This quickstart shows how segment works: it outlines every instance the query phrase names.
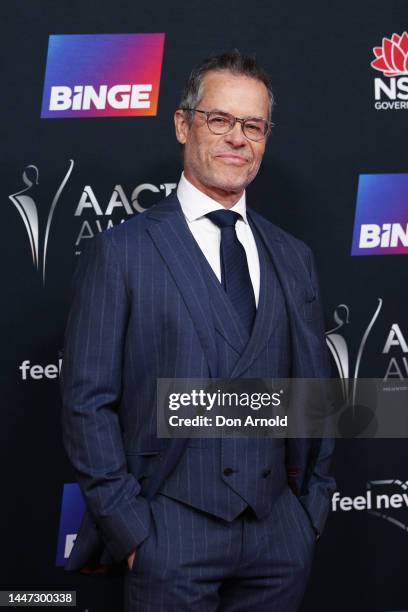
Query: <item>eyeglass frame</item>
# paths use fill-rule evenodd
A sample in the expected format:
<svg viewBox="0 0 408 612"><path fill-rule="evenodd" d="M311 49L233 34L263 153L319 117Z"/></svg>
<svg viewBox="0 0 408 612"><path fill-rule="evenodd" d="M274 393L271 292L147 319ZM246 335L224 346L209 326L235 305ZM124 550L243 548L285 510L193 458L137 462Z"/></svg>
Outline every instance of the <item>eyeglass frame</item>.
<svg viewBox="0 0 408 612"><path fill-rule="evenodd" d="M196 108L179 107L181 108L178 110L187 111L198 112L204 114L206 117L206 123L209 130L212 134L217 135L223 135L227 134L233 130L237 122L241 124L241 128L242 132L247 139L253 142L261 142L264 140L266 140L275 124L273 122L263 119L259 117L252 117L242 118L236 117L231 114L224 111L219 111L215 110L211 111L206 111ZM234 123L228 131L218 134L211 129L209 125L209 116L212 114L218 114L225 115L234 119ZM264 121L267 127L267 130L261 139L257 140L250 138L245 134L244 127L245 122L248 121L255 120L255 119Z"/></svg>

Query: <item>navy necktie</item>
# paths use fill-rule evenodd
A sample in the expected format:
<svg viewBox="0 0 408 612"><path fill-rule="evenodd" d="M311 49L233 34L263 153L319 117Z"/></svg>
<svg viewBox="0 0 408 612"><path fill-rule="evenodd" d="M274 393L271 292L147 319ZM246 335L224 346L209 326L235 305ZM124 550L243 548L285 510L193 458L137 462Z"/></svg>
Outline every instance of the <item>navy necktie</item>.
<svg viewBox="0 0 408 612"><path fill-rule="evenodd" d="M234 211L226 210L216 210L205 215L220 228L221 232L220 257L221 265L221 281L225 290L240 318L249 336L251 332L256 312L256 307L254 293L249 271L245 249L239 241L236 234L235 227L236 222L241 216Z"/></svg>

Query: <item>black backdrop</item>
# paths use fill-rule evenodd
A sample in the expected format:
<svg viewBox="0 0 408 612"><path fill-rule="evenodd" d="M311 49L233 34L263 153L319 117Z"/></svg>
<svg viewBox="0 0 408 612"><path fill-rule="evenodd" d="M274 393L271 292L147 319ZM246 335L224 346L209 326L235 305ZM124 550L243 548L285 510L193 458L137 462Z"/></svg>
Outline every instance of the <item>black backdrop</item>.
<svg viewBox="0 0 408 612"><path fill-rule="evenodd" d="M408 28L407 0L312 1L199 2L59 0L3 2L3 77L2 81L3 159L1 222L2 226L1 255L3 283L1 310L3 340L0 355L3 378L1 444L5 479L2 498L1 589L77 589L79 610L117 611L121 595L120 579L66 574L55 562L64 483L73 482L73 475L61 445L59 384L55 372L61 355L63 330L69 304L70 282L82 241L77 239L129 217L124 208L116 207L111 215L97 215L92 207L75 216L82 193L91 190L104 213L114 190L121 196L121 187L131 206L135 188L141 186L137 205L147 208L178 182L181 169L172 118L185 77L193 65L212 52L238 47L242 52L253 52L270 73L277 102L274 129L259 175L248 191L248 204L313 247L319 269L328 330L337 326L332 317L339 304L347 305L336 310L343 324L338 331L347 343L352 373L361 339L381 300L381 307L365 347L358 376L383 377L392 357L407 377L402 343L382 352L393 323L408 337L406 258L402 255L350 256L359 175L407 173L407 109L374 109L374 78L388 79L371 67L374 46ZM40 115L49 34L134 33L165 32L165 43L157 116L47 120ZM408 610L406 571L408 560L408 509L405 503L374 512L337 503L318 548L316 563L304 606L304 611L373 611ZM388 496L406 491L408 447L405 440L354 440L339 441L334 465L341 497L365 496L368 489ZM24 189L23 169L32 180L38 170L38 183L30 192L38 208L41 229L54 196L72 161L74 165L54 212L48 243L45 285L32 260L26 229L10 196ZM20 368L26 360L49 370ZM408 195L405 191L405 221L407 217Z"/></svg>

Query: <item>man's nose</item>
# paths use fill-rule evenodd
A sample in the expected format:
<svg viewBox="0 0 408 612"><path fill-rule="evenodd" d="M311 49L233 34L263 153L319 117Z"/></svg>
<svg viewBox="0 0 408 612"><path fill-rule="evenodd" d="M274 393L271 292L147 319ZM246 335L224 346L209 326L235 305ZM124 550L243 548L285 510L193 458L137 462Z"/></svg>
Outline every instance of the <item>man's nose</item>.
<svg viewBox="0 0 408 612"><path fill-rule="evenodd" d="M226 135L226 141L230 143L235 147L244 145L248 142L243 132L241 123L237 121L233 129L229 131Z"/></svg>

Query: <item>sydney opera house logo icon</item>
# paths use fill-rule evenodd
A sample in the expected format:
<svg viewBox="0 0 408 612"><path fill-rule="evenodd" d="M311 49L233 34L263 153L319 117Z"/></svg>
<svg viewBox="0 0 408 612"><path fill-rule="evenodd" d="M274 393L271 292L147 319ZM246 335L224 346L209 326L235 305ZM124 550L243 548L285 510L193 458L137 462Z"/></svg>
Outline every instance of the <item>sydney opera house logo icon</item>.
<svg viewBox="0 0 408 612"><path fill-rule="evenodd" d="M13 194L9 195L9 199L13 202L21 216L26 229L31 249L33 263L37 270L42 273L43 284L45 284L46 256L51 225L56 206L71 174L74 165L74 161L70 159L68 169L59 186L51 202L46 222L44 237L42 242L40 228L38 209L35 197L35 188L39 183L39 171L36 165L27 165L23 172L22 179L26 187Z"/></svg>
<svg viewBox="0 0 408 612"><path fill-rule="evenodd" d="M406 31L401 35L394 33L390 39L385 37L383 39L382 46L374 47L373 50L376 59L371 62L371 66L376 70L383 72L384 76L392 77L397 76L408 75L408 34Z"/></svg>

